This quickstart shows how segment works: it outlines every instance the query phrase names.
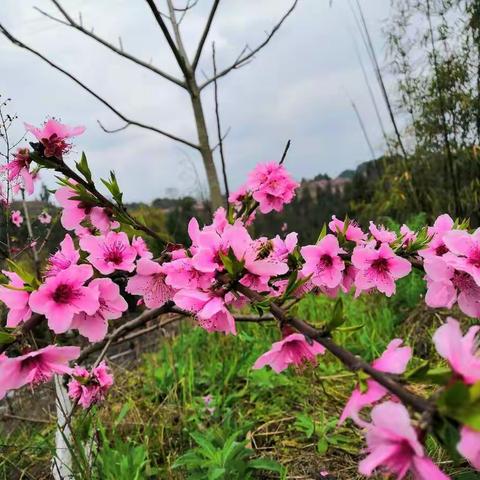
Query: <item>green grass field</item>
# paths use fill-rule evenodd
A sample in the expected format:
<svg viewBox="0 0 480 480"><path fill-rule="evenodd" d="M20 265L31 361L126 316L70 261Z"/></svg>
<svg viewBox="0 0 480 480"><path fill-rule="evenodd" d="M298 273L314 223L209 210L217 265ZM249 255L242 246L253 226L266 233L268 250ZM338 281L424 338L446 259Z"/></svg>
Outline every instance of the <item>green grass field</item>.
<svg viewBox="0 0 480 480"><path fill-rule="evenodd" d="M75 463L78 479L124 480L163 479L228 479L270 478L321 479L320 472L330 472L335 479L356 479L357 459L362 455L361 433L350 424L337 429L338 416L356 380L355 374L349 373L329 354L321 358L319 364L300 371L290 369L278 375L267 368L252 371L253 362L280 337L274 322L262 324L240 324L237 337L208 333L190 323L183 324L179 335L164 340L158 352L145 355L139 367L133 370L125 370L114 366L116 384L108 399L89 416L79 415L75 423ZM400 336L415 347L416 356L430 356L429 336L442 320L439 315L421 307L422 283L420 276L413 275L399 283L397 295L390 300L380 295L365 296L355 301L350 295L343 298L347 331L335 333L337 339L349 349L370 360L378 356L393 337ZM0 454L0 478L4 480L16 478L47 478L53 446L53 424L32 424L20 421L11 433L3 433ZM330 318L335 301L324 297L308 296L295 307L297 315L319 325ZM432 442L430 449L443 468L459 480L472 480L479 477L465 471L465 464L453 465ZM95 439L93 468L89 467L87 439ZM203 398L208 396L212 397L208 406Z"/></svg>

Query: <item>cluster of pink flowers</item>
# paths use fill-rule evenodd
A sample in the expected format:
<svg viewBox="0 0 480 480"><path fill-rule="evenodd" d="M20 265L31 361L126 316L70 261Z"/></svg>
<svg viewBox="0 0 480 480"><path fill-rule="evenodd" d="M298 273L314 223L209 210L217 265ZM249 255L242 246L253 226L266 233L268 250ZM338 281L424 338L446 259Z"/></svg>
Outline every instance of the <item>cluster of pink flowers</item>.
<svg viewBox="0 0 480 480"><path fill-rule="evenodd" d="M58 334L73 328L93 342L102 340L107 332L109 320L120 318L129 306L120 293L119 286L109 278L93 278L96 269L100 274L109 274L118 271L134 271L137 251L130 243L125 233L110 232L106 235L83 236L79 245L88 255L89 264L79 264L80 252L76 249L72 238L67 234L60 245L60 249L49 258L43 282L37 289L31 292L24 290L25 284L17 274L10 274L10 285L0 287L0 298L10 309L7 326L15 326L29 318L32 312L43 314L47 319L49 328Z"/></svg>
<svg viewBox="0 0 480 480"><path fill-rule="evenodd" d="M241 304L245 298L235 296L226 289L217 287L216 277L228 271L225 265L234 262L240 265L239 276L240 283L259 292L272 291L270 283L275 277L285 274L288 270L287 259L283 250L286 245L282 242L274 242L265 238L253 240L244 225L239 221L229 225L224 209L219 209L215 214L213 223L201 229L194 218L189 225L189 233L192 243L190 249L180 249L172 251L170 261L163 263L160 270L151 274L156 276L155 291L160 292L164 301L172 299L177 306L191 312L195 313L200 325L209 331L219 331L235 334L236 330L234 319L227 307ZM131 280L128 288L132 289L139 280L145 282L145 278L137 279L139 272ZM163 281L164 286L160 287Z"/></svg>
<svg viewBox="0 0 480 480"><path fill-rule="evenodd" d="M275 162L260 164L250 173L246 184L241 186L237 191L231 194L229 200L232 204L241 205L249 194L258 203L260 211L265 214L273 210L279 212L283 209L284 205L290 203L295 195L295 191L298 185L290 176L283 166Z"/></svg>
<svg viewBox="0 0 480 480"><path fill-rule="evenodd" d="M433 237L427 248L418 253L424 258L424 265L428 290L425 299L428 306L435 308L445 307L451 309L456 302L462 312L469 316L476 318L480 317L480 230L470 233L464 230L454 229L454 221L447 215L442 215L428 231Z"/></svg>
<svg viewBox="0 0 480 480"><path fill-rule="evenodd" d="M375 289L389 296L395 293L395 281L409 274L411 270L411 263L392 249L391 244L397 240L396 234L383 227L378 227L371 222L370 227L371 237L364 233L360 227L353 222L346 223L333 217L329 227L333 234L326 234L316 245L302 247L301 252L305 262L301 273L305 276L309 276L312 283L323 291L335 296L341 288L346 293L354 284L357 296L364 291L368 292ZM352 252L351 259L347 264L346 250L340 246L339 239L347 243L351 242L355 245ZM396 250L402 249L401 243Z"/></svg>
<svg viewBox="0 0 480 480"><path fill-rule="evenodd" d="M93 368L90 373L85 367L77 366L71 370L72 379L68 385L68 393L71 398L78 402L83 408L87 409L103 400L107 392L113 384L114 380L105 362L101 362L98 366Z"/></svg>

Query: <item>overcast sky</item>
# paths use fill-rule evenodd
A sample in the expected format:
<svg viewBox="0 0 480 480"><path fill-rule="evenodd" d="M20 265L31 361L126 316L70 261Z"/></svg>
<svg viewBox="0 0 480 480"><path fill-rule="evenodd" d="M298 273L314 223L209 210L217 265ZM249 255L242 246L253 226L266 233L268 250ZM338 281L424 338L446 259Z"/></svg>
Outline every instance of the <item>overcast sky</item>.
<svg viewBox="0 0 480 480"><path fill-rule="evenodd" d="M248 65L219 81L221 115L224 128L231 127L225 146L230 187L237 188L257 162L279 159L287 139L293 140L287 166L297 179L323 173L335 176L346 169L372 158L349 100L354 99L363 118L376 153L382 153L382 138L355 50L354 39L362 46L347 0L311 0L300 0L298 7L268 46ZM203 184L204 178L200 156L197 152L156 134L132 126L116 134L106 134L98 127L97 120L112 129L124 124L96 100L81 90L70 80L27 52L14 46L0 35L0 94L13 98L10 111L18 114L20 120L40 125L48 116L54 116L71 125L84 124L88 129L76 142L72 158L84 150L95 173L100 176L114 168L128 201L148 201L176 190L180 194L193 194L198 188L194 166ZM33 6L55 13L55 6L48 0L0 0L0 21L17 37L76 75L128 116L194 141L196 136L191 108L185 90L114 54L80 33L43 17ZM64 7L76 18L81 10L84 24L96 27L94 32L117 44L120 35L124 49L173 74L178 74L178 69L144 0L63 0ZM219 68L228 65L247 43L252 46L259 42L290 5L291 0L223 0L218 10L200 66L207 76L211 73L211 40L216 42ZM361 0L379 57L383 62L384 38L381 31L390 9L389 0ZM191 56L212 0L200 0L182 25L187 47ZM216 137L211 87L204 90L204 99L213 145ZM380 102L380 96L364 49L361 53ZM19 121L16 134L23 134ZM157 0L158 7L164 7L162 0Z"/></svg>

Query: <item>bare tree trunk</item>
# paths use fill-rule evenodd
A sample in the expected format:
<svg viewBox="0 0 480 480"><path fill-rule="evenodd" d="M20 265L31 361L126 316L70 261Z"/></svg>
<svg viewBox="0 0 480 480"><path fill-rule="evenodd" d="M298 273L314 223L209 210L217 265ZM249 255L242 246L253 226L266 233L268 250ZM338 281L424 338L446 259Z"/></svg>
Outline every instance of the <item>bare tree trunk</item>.
<svg viewBox="0 0 480 480"><path fill-rule="evenodd" d="M215 210L223 204L219 180L213 158L212 150L210 145L203 107L198 87L193 79L191 90L191 99L198 136L199 144L205 170L209 187L212 210Z"/></svg>

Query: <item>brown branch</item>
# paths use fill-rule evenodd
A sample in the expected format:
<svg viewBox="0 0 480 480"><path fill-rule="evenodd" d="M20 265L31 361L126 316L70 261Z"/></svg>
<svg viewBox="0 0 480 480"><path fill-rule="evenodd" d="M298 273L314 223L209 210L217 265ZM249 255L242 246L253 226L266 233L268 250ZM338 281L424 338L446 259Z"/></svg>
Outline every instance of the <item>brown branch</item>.
<svg viewBox="0 0 480 480"><path fill-rule="evenodd" d="M189 68L177 47L163 19L161 14L156 5L154 0L145 0L150 8L158 25L160 28L182 72L187 79L190 74Z"/></svg>
<svg viewBox="0 0 480 480"><path fill-rule="evenodd" d="M190 147L199 150L199 146L189 141L155 127L132 120L127 117L114 107L107 101L79 80L72 74L67 71L50 60L42 54L25 44L9 33L9 31L0 23L0 33L2 34L10 41L14 44L32 53L41 59L55 69L68 77L72 80L84 90L99 101L117 116L128 124L132 125L158 133L171 139L189 146Z"/></svg>
<svg viewBox="0 0 480 480"><path fill-rule="evenodd" d="M228 179L226 169L226 165L223 147L223 139L221 125L220 115L219 111L218 88L218 83L216 77L217 70L216 61L215 48L215 44L213 41L212 46L212 59L214 75L214 95L215 111L217 131L218 139L218 143L222 168L222 171L224 182L225 193L227 210L228 210L228 200L230 195L229 192Z"/></svg>
<svg viewBox="0 0 480 480"><path fill-rule="evenodd" d="M133 55L126 52L121 48L117 48L116 46L95 34L93 30L88 30L81 24L76 22L73 18L63 7L58 0L51 0L52 2L64 17L66 21L60 19L37 7L34 8L48 18L64 25L75 29L111 50L117 54L151 71L177 85L183 88L186 88L184 82L146 62Z"/></svg>
<svg viewBox="0 0 480 480"><path fill-rule="evenodd" d="M206 81L200 86L200 91L214 81L228 74L229 72L242 66L253 58L259 51L265 47L279 30L285 21L294 10L299 0L294 0L292 5L279 21L267 35L266 39L252 50L246 45L233 64L221 71L216 75ZM244 53L249 50L248 54Z"/></svg>
<svg viewBox="0 0 480 480"><path fill-rule="evenodd" d="M331 353L336 357L349 369L353 371L361 370L368 374L376 381L397 397L404 403L410 406L418 412L432 411L434 407L429 401L412 393L386 373L380 371L374 368L367 362L337 344L329 337L327 333L312 326L303 320L293 317L288 316L286 312L280 307L273 302L270 306L270 310L274 317L282 324L288 324L307 337L316 341L322 345ZM260 301L265 300L263 296L238 283L236 283L234 288L251 300L256 301Z"/></svg>
<svg viewBox="0 0 480 480"><path fill-rule="evenodd" d="M286 157L290 148L291 144L291 140L289 139L287 142L280 160L279 163L281 165L283 164L286 159Z"/></svg>
<svg viewBox="0 0 480 480"><path fill-rule="evenodd" d="M165 243L165 239L160 235L145 224L139 221L128 212L126 207L122 204L116 204L105 197L102 193L98 191L94 183L86 181L66 164L65 162L61 161L56 166L52 167L54 170L65 175L67 179L71 179L80 184L99 201L100 205L101 206L110 208L114 213L117 212L128 218L130 224L133 228L146 233L159 242Z"/></svg>
<svg viewBox="0 0 480 480"><path fill-rule="evenodd" d="M192 69L195 71L199 61L207 38L214 18L216 12L220 2L220 0L214 0L212 7L203 32L197 48L196 53L194 59L192 63ZM214 77L216 74L214 72Z"/></svg>
<svg viewBox="0 0 480 480"><path fill-rule="evenodd" d="M84 349L77 360L79 364L93 353L102 349L107 345L109 345L114 341L120 338L124 335L144 325L148 322L165 313L171 312L173 304L172 302L168 302L161 307L143 312L143 313L131 320L125 323L106 336L102 341L92 344Z"/></svg>

